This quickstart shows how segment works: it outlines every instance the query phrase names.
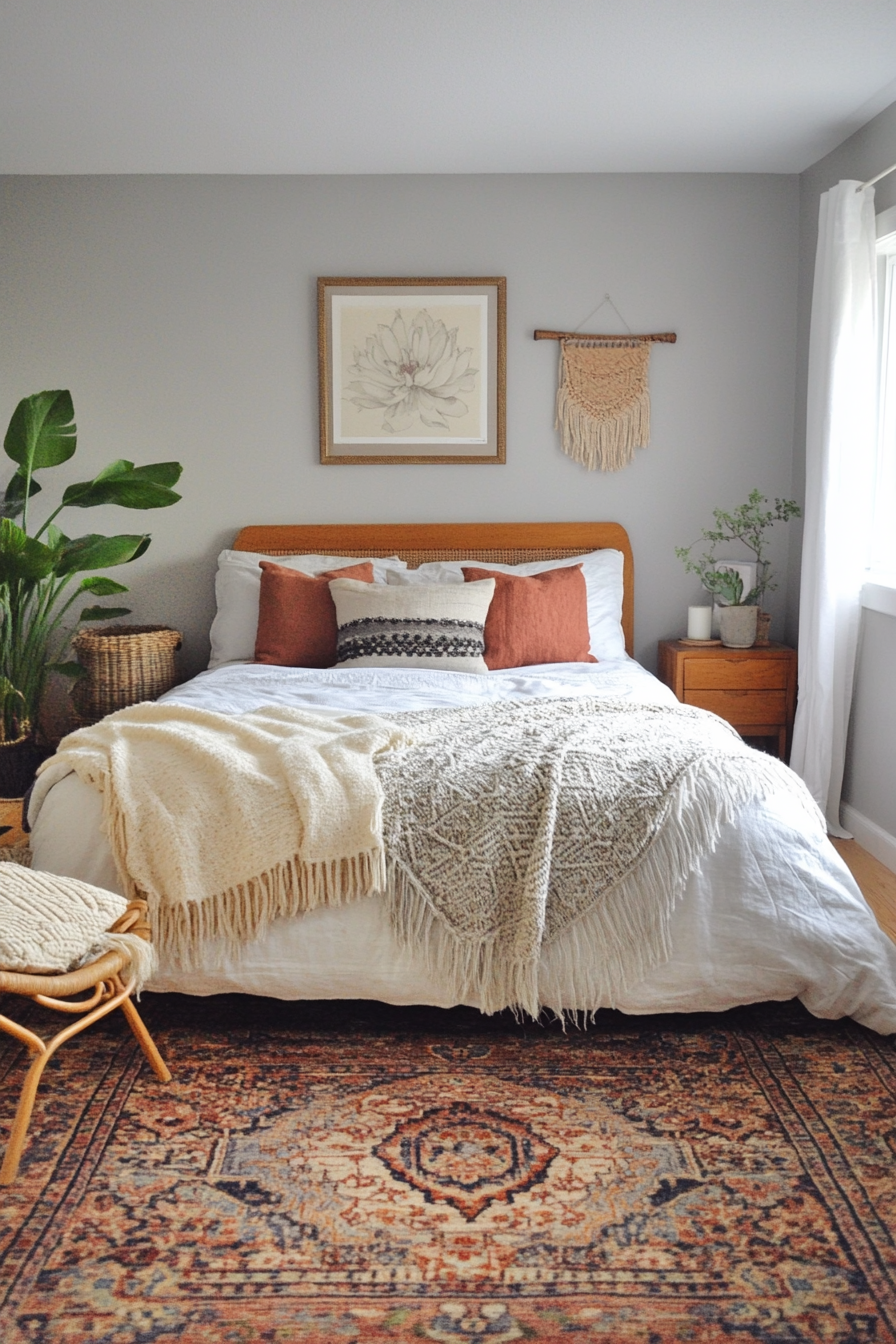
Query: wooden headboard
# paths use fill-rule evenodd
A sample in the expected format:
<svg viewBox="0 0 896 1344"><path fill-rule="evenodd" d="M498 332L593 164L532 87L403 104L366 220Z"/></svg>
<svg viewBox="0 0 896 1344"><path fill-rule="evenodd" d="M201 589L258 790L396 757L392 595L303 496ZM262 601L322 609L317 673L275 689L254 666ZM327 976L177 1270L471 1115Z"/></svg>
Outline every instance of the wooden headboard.
<svg viewBox="0 0 896 1344"><path fill-rule="evenodd" d="M634 564L628 533L620 524L609 522L548 523L344 524L257 525L241 528L234 543L234 549L273 555L318 554L365 558L396 555L413 567L429 561L475 559L483 562L514 564L534 560L566 558L603 548L617 549L624 555L622 624L627 652L633 654L634 596Z"/></svg>

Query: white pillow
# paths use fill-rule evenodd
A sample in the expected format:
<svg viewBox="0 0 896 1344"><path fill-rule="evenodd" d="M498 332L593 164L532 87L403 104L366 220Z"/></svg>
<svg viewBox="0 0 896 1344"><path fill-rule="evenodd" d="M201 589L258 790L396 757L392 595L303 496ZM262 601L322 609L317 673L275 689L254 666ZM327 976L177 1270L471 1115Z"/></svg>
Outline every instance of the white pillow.
<svg viewBox="0 0 896 1344"><path fill-rule="evenodd" d="M345 557L318 555L274 556L225 548L219 555L216 579L216 598L217 610L210 632L211 653L208 666L210 670L232 661L249 661L253 659L258 625L261 573L259 561L268 560L309 575L356 564L359 560ZM385 584L387 572L399 572L407 567L405 562L395 557L372 559L375 583Z"/></svg>
<svg viewBox="0 0 896 1344"><path fill-rule="evenodd" d="M448 584L380 587L350 579L334 579L329 584L337 615L337 666L353 668L384 667L406 667L486 673L484 631L486 617L496 584L493 578L460 585Z"/></svg>
<svg viewBox="0 0 896 1344"><path fill-rule="evenodd" d="M385 575L389 585L454 584L463 582L462 566L470 565L525 577L558 568L581 564L587 591L587 616L590 635L590 652L599 662L626 657L624 633L621 624L623 592L623 553L611 547L578 556L510 565L479 560L443 561L425 563L415 570L395 571Z"/></svg>

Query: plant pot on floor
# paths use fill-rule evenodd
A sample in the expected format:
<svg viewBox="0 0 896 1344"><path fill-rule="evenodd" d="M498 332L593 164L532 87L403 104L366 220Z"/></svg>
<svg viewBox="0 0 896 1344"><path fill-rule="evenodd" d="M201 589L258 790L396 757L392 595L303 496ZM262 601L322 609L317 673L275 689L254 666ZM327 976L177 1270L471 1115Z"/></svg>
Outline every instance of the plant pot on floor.
<svg viewBox="0 0 896 1344"><path fill-rule="evenodd" d="M0 742L0 799L14 800L22 798L32 784L38 766L47 754L36 745L32 736L29 734L10 742Z"/></svg>
<svg viewBox="0 0 896 1344"><path fill-rule="evenodd" d="M720 608L719 619L720 637L724 646L734 648L751 648L756 641L758 607L742 605L730 605Z"/></svg>

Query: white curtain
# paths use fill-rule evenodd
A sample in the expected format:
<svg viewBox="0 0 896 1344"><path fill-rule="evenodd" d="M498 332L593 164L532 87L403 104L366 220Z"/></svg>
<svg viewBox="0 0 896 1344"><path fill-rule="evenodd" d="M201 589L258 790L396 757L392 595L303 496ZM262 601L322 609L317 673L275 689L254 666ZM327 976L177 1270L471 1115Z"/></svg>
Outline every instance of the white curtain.
<svg viewBox="0 0 896 1344"><path fill-rule="evenodd" d="M870 542L877 419L876 275L874 190L843 180L821 197L810 334L807 406L806 489L799 637L799 695L790 764L802 778L825 814L831 834L847 836L840 824L840 801L861 607L860 602Z"/></svg>

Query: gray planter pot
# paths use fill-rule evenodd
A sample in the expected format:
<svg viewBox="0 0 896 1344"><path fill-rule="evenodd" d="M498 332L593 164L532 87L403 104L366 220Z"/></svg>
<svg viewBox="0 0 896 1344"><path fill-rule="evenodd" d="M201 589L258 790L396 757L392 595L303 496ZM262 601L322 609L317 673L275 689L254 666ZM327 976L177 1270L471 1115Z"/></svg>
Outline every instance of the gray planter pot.
<svg viewBox="0 0 896 1344"><path fill-rule="evenodd" d="M758 608L754 606L732 606L721 607L719 614L719 625L722 644L727 647L738 648L750 648L756 640Z"/></svg>

